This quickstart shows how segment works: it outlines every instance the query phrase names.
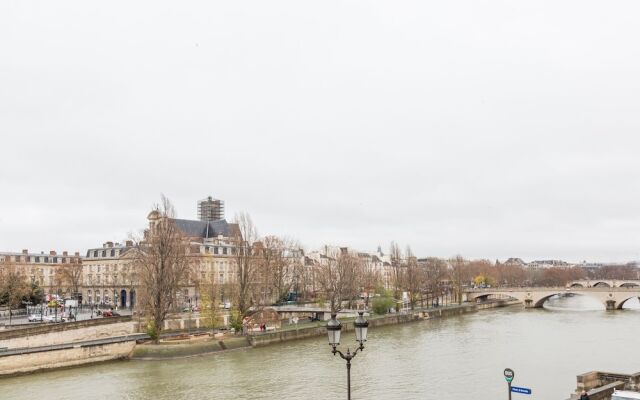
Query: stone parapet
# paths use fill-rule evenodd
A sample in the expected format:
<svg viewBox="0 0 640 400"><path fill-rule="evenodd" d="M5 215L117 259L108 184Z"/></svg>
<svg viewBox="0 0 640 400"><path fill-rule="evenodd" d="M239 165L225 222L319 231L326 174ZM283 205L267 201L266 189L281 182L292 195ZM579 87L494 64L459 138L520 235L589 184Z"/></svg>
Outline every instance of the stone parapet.
<svg viewBox="0 0 640 400"><path fill-rule="evenodd" d="M0 377L24 374L39 371L94 363L118 359L128 358L135 347L135 341L129 341L125 342L111 343L90 346L80 346L58 350L44 352L30 353L26 353L4 357L0 357Z"/></svg>
<svg viewBox="0 0 640 400"><path fill-rule="evenodd" d="M123 336L132 334L136 332L135 326L130 317L127 319L123 319L103 320L109 322L99 323L94 323L84 324L88 321L79 321L77 325L69 326L66 324L52 324L48 326L40 326L18 331L1 332L0 341L0 347L5 347L9 349L35 347L71 343L83 341L100 339L117 336Z"/></svg>

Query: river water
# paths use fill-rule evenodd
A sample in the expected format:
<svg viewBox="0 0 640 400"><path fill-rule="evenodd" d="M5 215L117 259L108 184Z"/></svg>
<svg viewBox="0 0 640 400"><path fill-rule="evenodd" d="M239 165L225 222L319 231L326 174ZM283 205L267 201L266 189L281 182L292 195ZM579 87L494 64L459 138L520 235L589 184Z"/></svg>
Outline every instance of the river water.
<svg viewBox="0 0 640 400"><path fill-rule="evenodd" d="M514 399L564 400L575 387L577 374L593 370L603 370L628 373L640 371L639 350L635 344L640 325L640 305L629 303L635 309L607 312L586 297L575 297L547 302L546 309L526 310L519 306L484 311L457 317L375 329L371 329L365 351L352 360L352 398L357 399L380 399L487 400L506 399L506 384L502 376L503 369L508 366L515 371L514 385L531 388L534 395L514 394ZM172 361L123 361L0 380L0 399L67 399L71 400L118 399L198 400L205 399L346 399L346 371L344 361L331 355L327 340L323 337L265 347ZM343 336L343 346L354 341L350 333Z"/></svg>

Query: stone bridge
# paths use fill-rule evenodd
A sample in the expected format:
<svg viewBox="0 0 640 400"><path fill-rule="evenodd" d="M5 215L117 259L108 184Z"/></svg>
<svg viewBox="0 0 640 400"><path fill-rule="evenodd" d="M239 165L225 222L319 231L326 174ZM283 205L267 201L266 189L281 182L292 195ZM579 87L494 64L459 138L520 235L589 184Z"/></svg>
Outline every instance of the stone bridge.
<svg viewBox="0 0 640 400"><path fill-rule="evenodd" d="M506 288L472 289L468 290L464 293L467 301L474 302L486 301L491 296L496 297L509 297L522 301L526 308L541 308L546 300L555 295L564 294L570 294L590 296L597 299L604 305L607 310L612 310L621 309L627 300L635 298L640 298L640 287L583 287L572 286L568 287L544 288Z"/></svg>
<svg viewBox="0 0 640 400"><path fill-rule="evenodd" d="M581 287L585 288L598 287L617 288L622 287L636 288L640 288L640 280L609 280L602 279L598 280L580 280L572 281L567 284L567 287Z"/></svg>

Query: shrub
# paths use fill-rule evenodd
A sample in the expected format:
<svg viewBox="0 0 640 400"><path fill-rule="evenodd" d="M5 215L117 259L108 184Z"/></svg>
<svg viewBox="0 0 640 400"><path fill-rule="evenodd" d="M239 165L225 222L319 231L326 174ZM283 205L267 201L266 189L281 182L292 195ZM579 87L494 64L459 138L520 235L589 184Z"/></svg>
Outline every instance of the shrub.
<svg viewBox="0 0 640 400"><path fill-rule="evenodd" d="M159 332L153 321L149 321L147 324L146 328L146 332L154 342L157 342L159 338Z"/></svg>
<svg viewBox="0 0 640 400"><path fill-rule="evenodd" d="M373 311L377 314L386 314L388 310L394 306L394 302L393 298L389 297L377 297L373 299L372 304Z"/></svg>
<svg viewBox="0 0 640 400"><path fill-rule="evenodd" d="M236 333L242 333L243 329L243 318L239 311L235 309L233 309L230 314L229 323L230 327L234 329Z"/></svg>

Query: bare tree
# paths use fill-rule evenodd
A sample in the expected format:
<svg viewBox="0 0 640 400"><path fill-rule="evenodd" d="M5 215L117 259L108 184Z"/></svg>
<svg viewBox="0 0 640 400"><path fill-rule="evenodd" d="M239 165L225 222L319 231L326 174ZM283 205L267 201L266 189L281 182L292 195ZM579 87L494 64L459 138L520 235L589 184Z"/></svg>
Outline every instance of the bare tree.
<svg viewBox="0 0 640 400"><path fill-rule="evenodd" d="M322 262L317 265L316 278L319 286L324 293L328 301L332 314L338 312L342 307L342 300L350 300L357 294L360 287L359 282L360 263L357 257L351 255L344 249L334 250L325 245L324 259L322 257Z"/></svg>
<svg viewBox="0 0 640 400"><path fill-rule="evenodd" d="M217 323L218 323L219 311L220 286L212 273L206 274L204 279L200 279L198 283L199 292L201 297L201 311L200 313L207 327L211 328L212 332L213 333Z"/></svg>
<svg viewBox="0 0 640 400"><path fill-rule="evenodd" d="M24 297L28 296L28 291L27 282L24 276L9 259L5 258L0 264L0 305L8 306L10 319L9 324L12 322L12 309L19 308Z"/></svg>
<svg viewBox="0 0 640 400"><path fill-rule="evenodd" d="M407 245L406 254L405 281L405 286L409 294L409 298L411 309L414 309L417 301L421 299L425 284L425 275L417 261L417 259L412 252L411 248Z"/></svg>
<svg viewBox="0 0 640 400"><path fill-rule="evenodd" d="M80 288L82 284L83 268L81 261L78 257L73 257L69 259L69 263L64 265L59 269L60 273L60 277L63 286L70 290L73 295L79 293Z"/></svg>
<svg viewBox="0 0 640 400"><path fill-rule="evenodd" d="M257 258L254 249L254 244L257 238L257 230L249 214L247 213L240 213L235 216L234 223L237 224L237 231L232 239L234 246L234 252L237 278L235 284L235 307L239 313L241 318L247 316L249 310L253 304L254 298L254 292L257 276Z"/></svg>
<svg viewBox="0 0 640 400"><path fill-rule="evenodd" d="M462 290L464 285L468 283L469 279L468 273L467 262L461 255L457 255L456 257L451 260L451 280L454 286L456 298L458 304L462 304Z"/></svg>
<svg viewBox="0 0 640 400"><path fill-rule="evenodd" d="M293 287L296 277L296 272L300 272L297 267L300 262L298 255L298 250L300 246L291 239L281 238L274 236L267 236L262 241L261 258L260 267L265 285L264 290L268 295L268 299L264 299L265 302L282 301Z"/></svg>
<svg viewBox="0 0 640 400"><path fill-rule="evenodd" d="M401 296L400 291L403 285L403 259L402 254L400 248L398 244L392 241L390 247L390 258L392 274L391 278L394 292L394 296L397 301Z"/></svg>
<svg viewBox="0 0 640 400"><path fill-rule="evenodd" d="M139 271L138 276L140 283L140 303L152 325L152 335L157 342L163 323L168 313L175 304L176 292L183 282L188 280L191 268L191 264L188 254L188 245L182 233L174 223L175 212L171 203L166 197L162 196L162 204L155 207L150 216L151 225L142 242L137 243L133 256L133 266Z"/></svg>
<svg viewBox="0 0 640 400"><path fill-rule="evenodd" d="M443 294L443 282L447 277L448 274L446 261L438 258L431 257L426 259L425 264L425 270L427 290L430 292L433 302L433 298L437 299L438 304L440 298Z"/></svg>
<svg viewBox="0 0 640 400"><path fill-rule="evenodd" d="M364 292L366 292L365 303L365 308L369 308L369 299L378 288L383 285L383 281L380 272L376 268L375 263L381 261L375 256L369 257L365 260L361 260L362 264L361 282Z"/></svg>

